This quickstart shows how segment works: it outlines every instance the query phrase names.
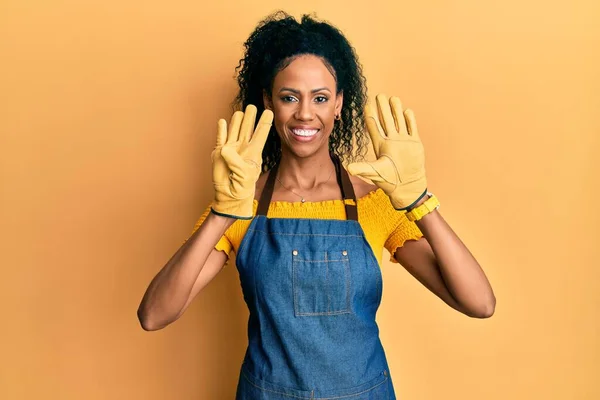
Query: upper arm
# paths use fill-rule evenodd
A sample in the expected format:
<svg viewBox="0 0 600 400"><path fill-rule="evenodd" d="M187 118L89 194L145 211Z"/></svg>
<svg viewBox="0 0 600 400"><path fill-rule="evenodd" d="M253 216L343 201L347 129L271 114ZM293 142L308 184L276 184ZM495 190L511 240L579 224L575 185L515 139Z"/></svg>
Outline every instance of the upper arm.
<svg viewBox="0 0 600 400"><path fill-rule="evenodd" d="M414 277L422 284L446 303L453 308L461 312L464 312L449 291L444 281L432 249L426 238L423 237L418 240L410 240L405 242L403 246L399 247L394 254L394 258Z"/></svg>

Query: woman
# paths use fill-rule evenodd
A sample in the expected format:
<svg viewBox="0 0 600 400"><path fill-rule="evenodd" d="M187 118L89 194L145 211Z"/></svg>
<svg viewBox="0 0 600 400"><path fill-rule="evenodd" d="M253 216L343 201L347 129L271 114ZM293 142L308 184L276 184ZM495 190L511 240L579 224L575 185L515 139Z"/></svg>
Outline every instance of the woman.
<svg viewBox="0 0 600 400"><path fill-rule="evenodd" d="M249 344L241 370L236 399L395 399L393 386L375 320L382 289L380 266L383 246L391 252L392 258L450 306L471 317L491 317L495 306L494 294L480 266L438 212L437 198L427 191L423 150L412 111L403 109L399 99L378 95L375 106L365 108L365 83L354 50L337 28L304 15L300 23L280 12L264 20L249 37L244 58L240 61L238 80L240 90L237 101L246 112L236 111L229 124L219 120L216 146L212 156L215 199L196 225L194 232L151 282L137 313L145 330L161 329L179 318L199 291L222 269L233 249L244 295L250 311L248 330ZM377 161L349 163L350 176L340 161L362 160L368 143L363 120L372 139Z"/></svg>

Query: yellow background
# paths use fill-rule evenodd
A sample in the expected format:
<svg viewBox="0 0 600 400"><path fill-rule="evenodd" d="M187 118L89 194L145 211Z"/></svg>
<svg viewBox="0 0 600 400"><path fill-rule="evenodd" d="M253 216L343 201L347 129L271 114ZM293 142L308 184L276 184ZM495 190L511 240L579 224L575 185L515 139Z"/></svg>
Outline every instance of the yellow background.
<svg viewBox="0 0 600 400"><path fill-rule="evenodd" d="M51 1L3 0L0 4L0 213L0 318L0 399L230 399L233 395L246 340L246 312L234 266L227 267L199 297L181 319L162 331L147 333L139 327L135 311L150 280L182 243L212 196L209 155L213 145L217 118L230 116L229 103L235 94L234 69L242 53L242 43L261 17L280 7L296 16L313 10L342 29L356 48L364 67L371 96L381 91L401 96L405 105L415 110L425 148L430 187L442 201L441 212L477 257L492 282L498 301L495 316L488 320L467 319L442 303L397 265L384 265L385 297L378 317L399 399L600 399L600 307L599 216L600 4L596 1L391 1L387 2L309 1L141 1L137 0Z"/></svg>

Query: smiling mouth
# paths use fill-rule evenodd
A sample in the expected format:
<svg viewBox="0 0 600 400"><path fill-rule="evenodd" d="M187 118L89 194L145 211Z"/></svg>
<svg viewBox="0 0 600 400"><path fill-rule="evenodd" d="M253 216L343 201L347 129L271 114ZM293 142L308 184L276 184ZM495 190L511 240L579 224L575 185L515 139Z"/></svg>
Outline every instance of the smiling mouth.
<svg viewBox="0 0 600 400"><path fill-rule="evenodd" d="M319 132L319 129L293 129L291 130L294 135L302 137L311 137L315 135Z"/></svg>

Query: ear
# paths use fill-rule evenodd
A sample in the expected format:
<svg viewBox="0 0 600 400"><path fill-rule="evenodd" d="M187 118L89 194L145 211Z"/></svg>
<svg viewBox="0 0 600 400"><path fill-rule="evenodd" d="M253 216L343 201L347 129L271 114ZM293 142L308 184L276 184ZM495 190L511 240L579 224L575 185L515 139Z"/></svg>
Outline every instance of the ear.
<svg viewBox="0 0 600 400"><path fill-rule="evenodd" d="M341 111L343 103L343 91L341 91L336 95L335 108L335 114L338 115L342 112Z"/></svg>
<svg viewBox="0 0 600 400"><path fill-rule="evenodd" d="M273 108L272 100L270 95L268 94L266 90L263 90L263 104L265 109L267 109L272 110Z"/></svg>

